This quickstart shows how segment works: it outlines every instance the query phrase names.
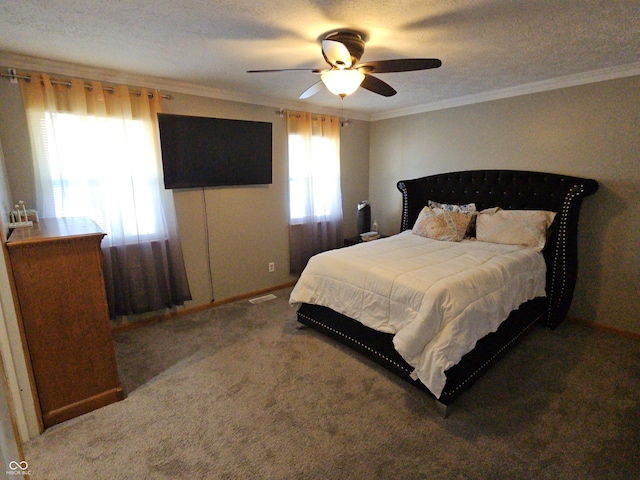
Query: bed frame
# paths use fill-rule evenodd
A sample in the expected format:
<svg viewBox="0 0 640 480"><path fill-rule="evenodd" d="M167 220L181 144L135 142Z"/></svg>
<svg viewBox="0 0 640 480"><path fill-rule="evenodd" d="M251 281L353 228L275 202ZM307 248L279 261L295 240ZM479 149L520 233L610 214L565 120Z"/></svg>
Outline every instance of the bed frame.
<svg viewBox="0 0 640 480"><path fill-rule="evenodd" d="M554 329L566 316L572 299L577 275L577 241L579 213L583 198L598 191L598 183L594 180L548 173L512 170L475 170L440 174L397 182L397 187L402 194L403 201L401 231L412 228L421 209L431 200L443 203L464 204L474 202L478 210L498 206L504 209L544 210L557 212L543 252L547 268L546 297L534 299L524 304L504 321L496 332L491 333L477 342L476 347L462 358L460 362L445 372L447 379L443 392L435 404L445 417L448 413L448 406L533 327L541 324ZM298 311L298 321L319 331L354 349L417 387L431 394L426 386L410 376L413 369L395 350L392 343L393 335L376 331L354 320L322 306L303 304Z"/></svg>

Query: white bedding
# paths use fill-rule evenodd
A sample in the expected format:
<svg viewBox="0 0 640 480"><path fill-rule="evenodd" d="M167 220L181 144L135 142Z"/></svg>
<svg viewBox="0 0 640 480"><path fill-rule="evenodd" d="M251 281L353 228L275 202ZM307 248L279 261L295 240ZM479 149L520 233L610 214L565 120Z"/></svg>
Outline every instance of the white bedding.
<svg viewBox="0 0 640 480"><path fill-rule="evenodd" d="M505 245L469 240L450 242L427 239L406 231L398 235L318 254L310 260L291 294L290 304L297 308L302 303L323 305L352 318L374 329L394 334L394 346L403 358L415 369L414 373L436 397L440 396L446 380L444 372L473 348L479 339L496 330L512 311L526 301L545 295L546 266L542 254L531 249L515 245Z"/></svg>

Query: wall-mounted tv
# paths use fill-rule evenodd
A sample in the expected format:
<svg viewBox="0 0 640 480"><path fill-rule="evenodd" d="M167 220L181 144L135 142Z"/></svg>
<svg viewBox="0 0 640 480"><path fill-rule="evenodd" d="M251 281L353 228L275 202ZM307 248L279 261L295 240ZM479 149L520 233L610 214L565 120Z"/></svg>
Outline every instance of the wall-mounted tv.
<svg viewBox="0 0 640 480"><path fill-rule="evenodd" d="M272 124L267 122L246 121L170 114L158 114L165 189L171 189L204 187L272 184Z"/></svg>

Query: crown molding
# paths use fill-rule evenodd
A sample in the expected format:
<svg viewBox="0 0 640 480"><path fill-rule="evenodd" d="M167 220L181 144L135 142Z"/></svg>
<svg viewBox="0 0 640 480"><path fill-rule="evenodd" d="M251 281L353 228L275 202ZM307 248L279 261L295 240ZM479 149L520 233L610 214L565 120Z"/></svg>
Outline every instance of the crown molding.
<svg viewBox="0 0 640 480"><path fill-rule="evenodd" d="M23 55L11 52L0 51L0 65L11 68L41 71L54 75L81 78L87 80L98 80L104 83L111 83L141 88L153 88L168 93L176 93L249 104L287 110L306 111L312 113L339 116L345 116L353 120L371 120L368 114L333 108L314 106L300 102L280 101L269 98L245 94L187 82L126 72L103 68L94 67Z"/></svg>
<svg viewBox="0 0 640 480"><path fill-rule="evenodd" d="M0 51L0 64L11 68L38 70L57 75L78 77L89 80L98 78L100 81L139 87L155 88L165 92L191 95L288 110L308 111L313 113L348 117L353 120L376 121L462 106L541 92L633 76L640 75L640 62L566 76L465 96L372 114L310 105L301 102L279 101L269 98L255 96L177 80L148 76L102 68L92 67Z"/></svg>
<svg viewBox="0 0 640 480"><path fill-rule="evenodd" d="M445 109L495 100L530 94L610 80L640 75L640 62L566 76L485 92L410 107L372 114L370 120L375 121Z"/></svg>

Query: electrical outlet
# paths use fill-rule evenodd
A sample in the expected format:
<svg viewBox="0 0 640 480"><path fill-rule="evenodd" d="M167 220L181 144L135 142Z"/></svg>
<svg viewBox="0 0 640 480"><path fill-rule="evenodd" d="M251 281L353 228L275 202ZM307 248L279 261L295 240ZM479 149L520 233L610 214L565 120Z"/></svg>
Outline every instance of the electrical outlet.
<svg viewBox="0 0 640 480"><path fill-rule="evenodd" d="M274 262L270 262L268 265L268 270L270 273L275 272L275 264Z"/></svg>

